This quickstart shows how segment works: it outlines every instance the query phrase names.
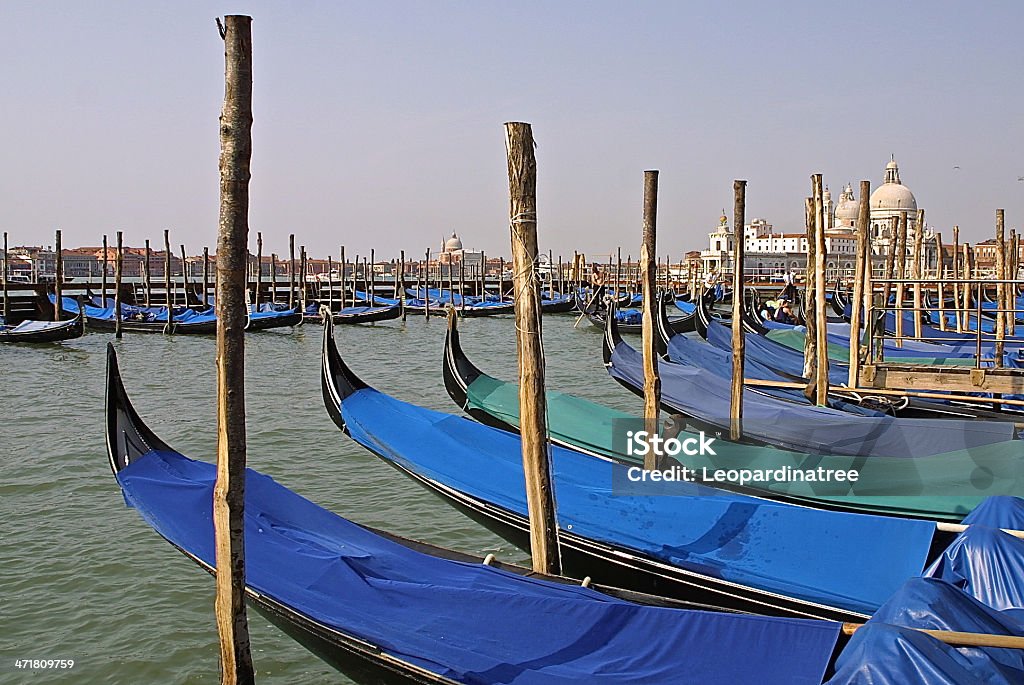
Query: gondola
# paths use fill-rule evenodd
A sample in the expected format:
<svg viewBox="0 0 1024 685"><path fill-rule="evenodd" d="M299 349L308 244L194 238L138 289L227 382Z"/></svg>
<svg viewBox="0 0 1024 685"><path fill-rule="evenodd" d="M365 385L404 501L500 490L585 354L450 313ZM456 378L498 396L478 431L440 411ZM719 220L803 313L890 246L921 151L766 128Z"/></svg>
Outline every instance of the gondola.
<svg viewBox="0 0 1024 685"><path fill-rule="evenodd" d="M46 343L62 341L81 337L84 333L84 312L80 311L78 315L72 319L64 321L24 321L16 325L0 324L0 343Z"/></svg>
<svg viewBox="0 0 1024 685"><path fill-rule="evenodd" d="M820 466L833 471L859 469L862 487L872 492L862 496L854 486L843 487L800 484L741 485L725 483L714 486L756 497L830 510L900 516L938 521L958 522L992 494L1024 494L1024 477L1018 479L1018 487L995 488L982 495L971 495L962 485L980 465L977 461L944 457L926 465L901 458L876 458L866 464L858 457L804 454L780 449L717 440L714 456L675 456L676 461L690 468L757 468L774 469L796 464L803 468ZM629 465L642 464L644 457L628 453L614 438L616 427L621 431L640 422L636 416L565 393L548 391L546 395L548 430L550 442L596 457ZM518 386L485 374L467 356L462 348L456 322L451 320L445 346L443 372L445 388L456 405L479 422L514 432L519 430ZM674 417L664 428L666 435L673 435L683 421ZM911 490L921 490L918 484L928 478L924 493L911 494ZM679 439L696 436L684 431L675 436ZM993 471L1005 475L1006 468Z"/></svg>
<svg viewBox="0 0 1024 685"><path fill-rule="evenodd" d="M641 310L633 309L625 310L629 313L624 316L622 311L613 305L612 309L616 312L617 322L620 331L624 333L642 334ZM696 311L668 321L668 325L674 333L684 333L694 331L696 327ZM607 304L603 308L590 311L586 313L588 320L596 327L603 329L606 323L608 308ZM664 311L666 304L666 298L663 294L658 296L658 308Z"/></svg>
<svg viewBox="0 0 1024 685"><path fill-rule="evenodd" d="M216 317L212 309L202 313L198 313L186 308L181 314L174 317L169 328L166 321L166 313L161 317L149 310L166 308L139 308L122 304L121 330L127 332L163 333L170 332L177 334L211 334L216 332ZM116 327L114 307L98 308L85 303L84 309L90 329L107 332L114 331ZM62 297L62 310L71 313L76 312L80 304L70 297ZM51 302L55 301L54 295L50 295Z"/></svg>
<svg viewBox="0 0 1024 685"><path fill-rule="evenodd" d="M543 313L548 313L552 314L561 313L570 313L576 310L577 306L575 294L571 293L567 295L556 294L554 298L548 297L541 298L541 309Z"/></svg>
<svg viewBox="0 0 1024 685"><path fill-rule="evenodd" d="M372 323L393 320L401 317L402 312L401 305L397 303L385 306L361 307L345 307L332 313L332 319L334 323L347 325ZM304 318L309 321L322 324L324 304L319 305L314 303L306 307Z"/></svg>
<svg viewBox="0 0 1024 685"><path fill-rule="evenodd" d="M1024 452L1024 441L1018 440L1013 423L1004 421L919 419L886 416L879 412L862 410L860 417L834 407L814 407L804 402L788 401L746 388L744 392L744 441L761 445L768 444L799 452L866 457L923 457L961 450L980 459L987 455L1008 469ZM687 417L692 424L710 432L724 432L730 428L730 382L713 372L697 366L666 364L661 369L662 405L667 411ZM607 370L615 380L635 394L642 395L645 382L640 354L624 342L613 325L609 325L604 335L603 356Z"/></svg>
<svg viewBox="0 0 1024 685"><path fill-rule="evenodd" d="M565 683L676 682L689 677L708 685L755 681L768 684L821 683L845 641L836 622L744 615L547 575L495 561L491 555L482 560L360 526L320 507L255 471L246 471L246 599L261 615L328 663L359 682L466 683ZM162 441L140 418L124 390L112 345L107 346L106 437L109 463L126 501L168 542L212 576L216 572L211 515L216 466L186 458Z"/></svg>
<svg viewBox="0 0 1024 685"><path fill-rule="evenodd" d="M245 331L256 331L301 325L303 321L303 314L297 307L280 310L267 308L256 311L250 306L247 310L247 321Z"/></svg>
<svg viewBox="0 0 1024 685"><path fill-rule="evenodd" d="M919 573L933 543L937 553L949 540L932 522L828 512L762 501L685 482L668 497L631 496L628 489L612 497L611 483L625 483L626 467L552 445L550 451L558 511L558 540L563 569L571 575L584 574L602 582L737 610L806 617L837 618L871 614L873 601L863 602L863 592L892 592L892 587L870 589L863 583L901 582ZM326 410L341 430L381 459L499 535L522 548L529 544L519 436L465 419L405 403L374 390L351 371L338 352L331 327L325 327L322 384ZM843 588L844 599L836 599L833 593L845 581L826 569L845 556L847 544L858 561L858 588ZM779 563L788 567L781 585L771 580ZM713 572L704 563L722 551L725 555ZM815 568L815 577L801 579L805 563ZM745 541L738 549L728 545L737 535ZM757 580L745 573L755 564Z"/></svg>

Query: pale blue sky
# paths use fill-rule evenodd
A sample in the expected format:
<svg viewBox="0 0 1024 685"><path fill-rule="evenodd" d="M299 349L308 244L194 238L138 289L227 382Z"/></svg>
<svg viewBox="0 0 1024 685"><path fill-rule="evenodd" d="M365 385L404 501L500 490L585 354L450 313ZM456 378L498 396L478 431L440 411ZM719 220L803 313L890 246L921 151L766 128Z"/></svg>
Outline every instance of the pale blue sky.
<svg viewBox="0 0 1024 685"><path fill-rule="evenodd" d="M216 244L218 119L223 93L223 53L213 20L218 12L253 15L255 107L251 232L263 231L267 251L286 252L289 231L317 257L339 250L395 256L401 248L417 256L455 229L468 246L508 254L507 187L502 123L511 120L531 122L538 143L540 243L558 253L639 252L643 169L660 168L659 254L702 248L723 207L732 208L732 179L748 178L748 218L765 217L780 230L800 230L810 173L823 172L836 197L845 181L881 183L884 165L892 153L930 221L949 242L954 222L971 241L991 235L995 208L1006 208L1008 226L1024 226L1022 135L1024 53L1020 40L1024 3L902 2L797 3L543 2L274 2L92 3L0 1L0 122L5 146L0 171L0 225L14 243L52 243L53 228L63 228L65 245L98 244L103 233L123 229L130 244L161 240L164 227L193 254Z"/></svg>

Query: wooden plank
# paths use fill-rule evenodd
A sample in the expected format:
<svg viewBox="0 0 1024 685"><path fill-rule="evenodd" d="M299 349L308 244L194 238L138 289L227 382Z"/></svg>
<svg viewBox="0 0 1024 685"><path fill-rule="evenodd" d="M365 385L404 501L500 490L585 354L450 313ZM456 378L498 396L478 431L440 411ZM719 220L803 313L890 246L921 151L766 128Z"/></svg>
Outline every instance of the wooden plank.
<svg viewBox="0 0 1024 685"><path fill-rule="evenodd" d="M864 388L903 389L923 388L964 392L984 392L1008 394L1024 394L1024 371L1013 369L975 369L963 367L924 367L912 365L874 364L863 367L858 386Z"/></svg>

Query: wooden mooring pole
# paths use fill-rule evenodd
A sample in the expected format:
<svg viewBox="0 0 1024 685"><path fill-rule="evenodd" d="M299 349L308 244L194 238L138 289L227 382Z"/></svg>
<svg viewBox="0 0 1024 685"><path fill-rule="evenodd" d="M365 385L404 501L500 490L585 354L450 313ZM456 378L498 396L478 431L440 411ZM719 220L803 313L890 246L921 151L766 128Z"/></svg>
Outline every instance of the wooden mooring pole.
<svg viewBox="0 0 1024 685"><path fill-rule="evenodd" d="M263 249L262 232L257 232L257 259L255 279L255 291L253 298L254 310L259 312L262 284L262 263Z"/></svg>
<svg viewBox="0 0 1024 685"><path fill-rule="evenodd" d="M189 280L188 267L185 247L182 243L180 246L183 292L183 306L188 307L189 305L189 293L191 285Z"/></svg>
<svg viewBox="0 0 1024 685"><path fill-rule="evenodd" d="M106 308L107 292L107 283L108 259L108 239L105 233L102 238L103 261L102 265L101 282L101 306Z"/></svg>
<svg viewBox="0 0 1024 685"><path fill-rule="evenodd" d="M144 269L145 275L145 306L149 308L151 300L152 281L151 266L151 249L150 240L146 238L145 243Z"/></svg>
<svg viewBox="0 0 1024 685"><path fill-rule="evenodd" d="M914 337L918 339L922 338L922 327L921 318L923 301L922 292L922 280L924 276L922 265L922 257L924 226L924 218L925 214L923 209L918 209L914 236L913 257L911 276L914 280L913 289L914 333Z"/></svg>
<svg viewBox="0 0 1024 685"><path fill-rule="evenodd" d="M62 301L63 264L62 255L62 239L61 230L57 228L55 238L55 290L54 321L61 321Z"/></svg>
<svg viewBox="0 0 1024 685"><path fill-rule="evenodd" d="M964 321L959 310L961 302L960 266L960 258L959 229L958 225L954 225L953 230L952 271L953 285L953 308L956 330L958 333L962 333L964 329L963 325Z"/></svg>
<svg viewBox="0 0 1024 685"><path fill-rule="evenodd" d="M425 306L424 305L425 320L429 321L430 315L430 299L429 295L430 285L430 260L429 262L430 249L428 248L425 254L425 263L424 284L422 294ZM418 289L417 293L417 297L420 297L420 292Z"/></svg>
<svg viewBox="0 0 1024 685"><path fill-rule="evenodd" d="M825 214L822 189L822 178L820 174L813 175L815 206L815 268L814 272L816 296L813 301L815 312L815 333L817 338L815 379L816 383L815 397L818 406L826 406L829 384L829 365L826 310L825 311L827 249L825 237Z"/></svg>
<svg viewBox="0 0 1024 685"><path fill-rule="evenodd" d="M870 181L861 181L859 211L856 227L857 235L857 249L853 295L851 303L850 352L849 358L848 387L857 388L859 381L859 367L861 359L862 324L869 315L866 308L862 304L865 298L865 281L870 270L871 251L868 237L869 205L866 199L870 196ZM870 331L871 325L864 325L865 330Z"/></svg>
<svg viewBox="0 0 1024 685"><path fill-rule="evenodd" d="M745 219L745 180L734 180L733 252L733 283L732 306L732 369L730 403L730 440L735 441L741 440L743 433L743 386L745 363L745 332L742 323L742 311L745 304L743 279L745 256L744 231Z"/></svg>
<svg viewBox="0 0 1024 685"><path fill-rule="evenodd" d="M203 252L203 291L202 304L204 308L209 308L209 300L208 296L209 290L209 248L204 245Z"/></svg>
<svg viewBox="0 0 1024 685"><path fill-rule="evenodd" d="M658 314L656 307L660 307L654 265L656 250L658 185L659 170L646 170L644 174L642 236L640 259L643 303L642 308L642 354L644 377L644 429L650 437L658 433L659 414L661 395L661 383L658 368L658 358L655 340L655 318ZM644 469L653 470L658 469L660 460L653 449L649 449L644 457ZM617 280L621 273L621 248L617 270Z"/></svg>
<svg viewBox="0 0 1024 685"><path fill-rule="evenodd" d="M896 246L895 265L897 276L900 282L896 283L895 320L896 342L897 347L901 347L904 334L903 325L903 302L905 295L905 285L902 281L907 278L906 265L908 230L908 212L901 211L899 217L897 240Z"/></svg>
<svg viewBox="0 0 1024 685"><path fill-rule="evenodd" d="M817 363L817 338L813 302L816 295L814 274L816 241L815 232L816 213L815 209L816 203L814 197L807 197L805 201L805 237L807 248L805 271L805 283L804 300L802 308L806 327L804 346L803 376L810 381L804 393L810 400L817 389L813 381Z"/></svg>
<svg viewBox="0 0 1024 685"><path fill-rule="evenodd" d="M123 231L117 231L116 236L115 271L114 297L115 329L115 339L121 339L123 334L122 315L121 307L122 299L123 259Z"/></svg>
<svg viewBox="0 0 1024 685"><path fill-rule="evenodd" d="M1000 281L997 286L997 305L998 311L995 321L995 366L998 368L1003 366L1004 339L1006 333L1007 307L1007 299L1006 295L1008 290L1002 281L1006 278L1006 257L1004 209L996 209L996 235L995 248L996 278ZM978 323L979 329L981 325L980 319Z"/></svg>
<svg viewBox="0 0 1024 685"><path fill-rule="evenodd" d="M290 233L289 238L289 292L288 307L292 309L295 305L295 289L296 285L295 262L295 235Z"/></svg>
<svg viewBox="0 0 1024 685"><path fill-rule="evenodd" d="M405 272L406 268L405 261L405 250L400 250L400 264L398 280L398 292L395 299L399 300L401 312L401 318L403 322L407 321L405 282Z"/></svg>
<svg viewBox="0 0 1024 685"><path fill-rule="evenodd" d="M220 121L220 209L217 254L217 299L218 459L213 504L216 553L216 616L220 639L221 681L223 685L245 685L255 681L250 648L245 604L244 499L246 451L244 377L244 331L247 323L246 288L250 165L252 148L252 60L251 17L234 15L226 17L220 32L225 44L225 96Z"/></svg>
<svg viewBox="0 0 1024 685"><path fill-rule="evenodd" d="M3 315L4 323L8 323L10 316L10 309L8 285L9 273L9 257L8 232L4 230L3 237L3 248L4 252L3 257Z"/></svg>
<svg viewBox="0 0 1024 685"><path fill-rule="evenodd" d="M538 253L536 205L536 160L531 126L526 123L513 122L505 124L510 198L510 227L513 262L514 294L519 374L520 426L530 530L531 552L534 571L551 574L560 571L555 505L549 460L542 338L541 298L536 271Z"/></svg>

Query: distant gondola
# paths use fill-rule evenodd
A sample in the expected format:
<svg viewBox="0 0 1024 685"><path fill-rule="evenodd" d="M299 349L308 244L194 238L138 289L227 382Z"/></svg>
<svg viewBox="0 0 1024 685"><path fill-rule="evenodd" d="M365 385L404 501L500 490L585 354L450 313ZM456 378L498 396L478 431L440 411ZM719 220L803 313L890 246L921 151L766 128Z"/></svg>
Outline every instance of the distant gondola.
<svg viewBox="0 0 1024 685"><path fill-rule="evenodd" d="M335 668L361 683L566 683L673 682L683 673L700 672L700 683L722 685L753 680L770 685L820 683L845 641L839 623L708 611L708 607L536 573L528 569L446 550L355 524L312 503L265 476L249 469L246 474L246 600L265 618ZM106 435L109 463L127 501L165 539L209 574L216 574L212 516L216 466L186 458L158 438L136 413L123 386L112 345L107 347ZM729 658L742 651L744 659Z"/></svg>
<svg viewBox="0 0 1024 685"><path fill-rule="evenodd" d="M80 311L80 313L72 319L65 321L24 321L16 325L0 324L0 343L45 343L62 341L81 337L84 333L84 313Z"/></svg>
<svg viewBox="0 0 1024 685"><path fill-rule="evenodd" d="M347 325L372 323L393 320L401 317L402 312L400 304L392 304L384 306L346 307L332 313L332 319L334 323ZM311 304L306 307L304 318L310 322L322 323L324 305Z"/></svg>
<svg viewBox="0 0 1024 685"><path fill-rule="evenodd" d="M667 321L672 331L676 333L684 333L696 330L696 311ZM624 320L619 309L613 306L611 310L616 312L618 328L622 333L642 334L642 324ZM594 326L601 328L605 328L608 309L607 305L599 309L592 309L586 313L587 317ZM659 295L657 307L664 312L666 300L666 295ZM629 310L635 314L632 318L639 319L640 310Z"/></svg>

